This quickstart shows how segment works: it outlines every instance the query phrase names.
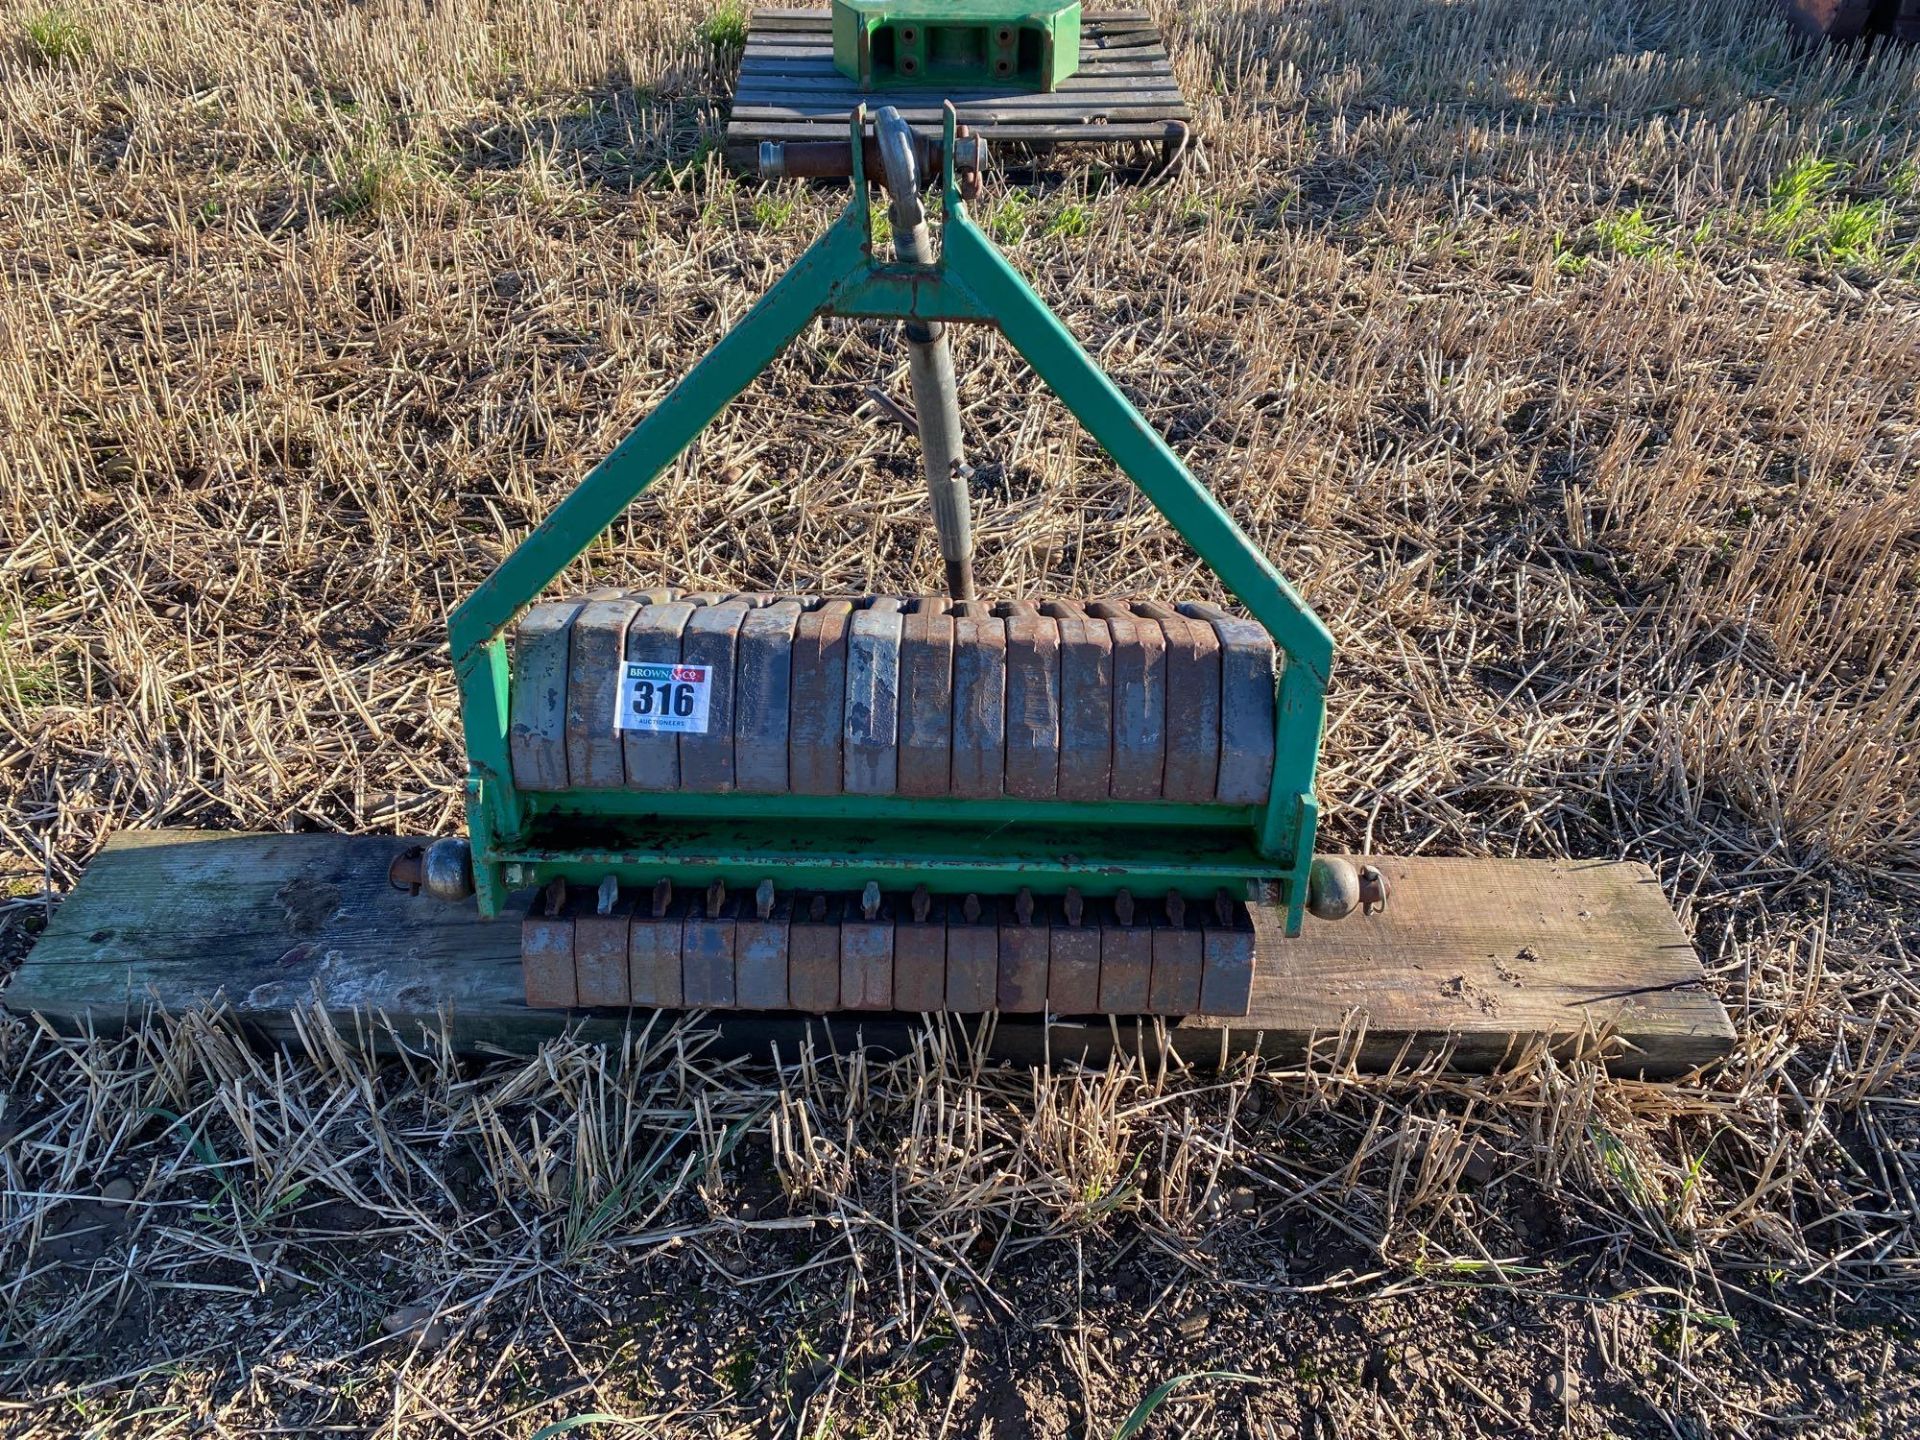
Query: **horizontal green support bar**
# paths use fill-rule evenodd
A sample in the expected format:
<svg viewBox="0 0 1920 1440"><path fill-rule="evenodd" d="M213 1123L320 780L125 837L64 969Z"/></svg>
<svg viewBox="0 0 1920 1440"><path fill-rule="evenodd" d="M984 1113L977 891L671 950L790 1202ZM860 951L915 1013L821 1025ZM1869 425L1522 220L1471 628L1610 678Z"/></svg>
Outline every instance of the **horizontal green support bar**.
<svg viewBox="0 0 1920 1440"><path fill-rule="evenodd" d="M917 319L992 324L994 318L969 292L949 282L940 267L876 266L867 276L842 283L834 292L828 313L845 318Z"/></svg>
<svg viewBox="0 0 1920 1440"><path fill-rule="evenodd" d="M1058 831L1063 827L1214 828L1244 837L1262 811L1248 806L1162 802L1079 802L1020 799L911 798L894 795L829 795L574 790L520 793L535 822L550 816L582 821L660 817L759 822L837 820L881 823L944 822L976 827L1038 825Z"/></svg>
<svg viewBox="0 0 1920 1440"><path fill-rule="evenodd" d="M1249 881L1281 879L1245 838L1190 831L1155 842L1134 833L1121 837L1074 826L962 831L936 824L892 824L878 837L871 825L848 821L820 821L800 830L784 823L662 821L630 823L604 835L575 835L566 847L521 846L503 849L497 856L509 887L543 884L557 876L591 887L610 873L639 888L665 877L687 886L719 880L744 891L770 877L778 888L856 891L872 880L891 892L924 884L937 893L1011 894L1024 885L1040 893L1058 893L1071 886L1096 897L1127 888L1144 897L1175 889L1197 898L1223 886L1239 897Z"/></svg>

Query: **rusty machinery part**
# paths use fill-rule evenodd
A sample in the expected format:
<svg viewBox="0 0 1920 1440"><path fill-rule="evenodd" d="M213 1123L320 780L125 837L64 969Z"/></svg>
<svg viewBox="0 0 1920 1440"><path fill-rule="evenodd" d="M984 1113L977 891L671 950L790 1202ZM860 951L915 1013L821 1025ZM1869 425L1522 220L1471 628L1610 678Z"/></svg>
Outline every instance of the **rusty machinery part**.
<svg viewBox="0 0 1920 1440"><path fill-rule="evenodd" d="M1038 895L1025 888L1011 896L887 893L870 881L858 892L779 891L763 880L745 900L720 881L684 890L660 881L643 895L624 890L611 875L596 888L555 881L536 895L520 920L528 1005L538 1008L639 1006L762 1010L1094 1014L1247 1014L1257 938L1246 902L1223 891L1193 902L1175 892L1162 897Z"/></svg>
<svg viewBox="0 0 1920 1440"><path fill-rule="evenodd" d="M1841 43L1885 35L1908 43L1920 43L1920 0L1781 0L1789 23L1795 32L1809 40Z"/></svg>
<svg viewBox="0 0 1920 1440"><path fill-rule="evenodd" d="M842 141L763 141L759 147L758 172L763 179L849 179L852 169L850 145ZM976 199L990 159L988 141L960 125L955 138L954 165L963 198ZM916 131L910 131L916 173L922 186L936 183L942 172L944 149L941 139ZM868 134L863 141L863 169L866 176L878 178L884 174L881 142L877 134Z"/></svg>
<svg viewBox="0 0 1920 1440"><path fill-rule="evenodd" d="M1369 864L1359 870L1359 898L1363 915L1370 915L1385 909L1390 893L1390 888L1384 874L1378 866Z"/></svg>
<svg viewBox="0 0 1920 1440"><path fill-rule="evenodd" d="M389 867L389 883L395 888L416 896L424 893L437 900L454 903L470 898L474 892L471 850L468 841L459 837L446 837L424 846L411 846L396 856Z"/></svg>
<svg viewBox="0 0 1920 1440"><path fill-rule="evenodd" d="M1361 885L1359 875L1352 863L1340 857L1316 856L1312 862L1309 873L1307 907L1309 913L1321 920L1341 920L1352 914L1361 905Z"/></svg>
<svg viewBox="0 0 1920 1440"><path fill-rule="evenodd" d="M1371 915L1385 908L1391 891L1385 874L1377 865L1369 864L1356 868L1352 862L1342 857L1320 856L1313 860L1309 873L1308 909L1317 919L1341 920L1358 911L1364 915Z"/></svg>
<svg viewBox="0 0 1920 1440"><path fill-rule="evenodd" d="M1152 173L1159 177L1170 177L1180 173L1191 157L1203 173L1210 173L1210 166L1194 141L1190 125L1186 121L1174 120L1165 124L1160 157Z"/></svg>

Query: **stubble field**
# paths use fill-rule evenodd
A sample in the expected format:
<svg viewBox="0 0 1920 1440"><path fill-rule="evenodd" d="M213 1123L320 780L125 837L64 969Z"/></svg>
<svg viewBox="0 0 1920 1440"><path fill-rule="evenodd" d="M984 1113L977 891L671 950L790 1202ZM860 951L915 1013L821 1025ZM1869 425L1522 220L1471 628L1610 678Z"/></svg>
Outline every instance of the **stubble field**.
<svg viewBox="0 0 1920 1440"><path fill-rule="evenodd" d="M1920 52L1800 53L1766 4L1645 0L1156 4L1210 164L1160 184L1064 155L994 176L979 208L992 235L1328 621L1340 646L1321 789L1325 848L1466 855L1631 856L1656 867L1741 1035L1732 1058L1669 1087L1608 1078L1597 1062L1534 1056L1499 1076L1354 1074L1335 1043L1309 1068L1030 1074L991 1067L942 1032L897 1062L850 1051L717 1062L694 1027L471 1063L409 1034L403 1061L371 1059L366 1018L311 1016L304 1046L257 1050L217 1014L152 1018L122 1038L68 1041L0 1019L0 1422L13 1435L529 1435L570 1418L588 1435L1218 1435L1903 1436L1920 1424L1920 990L1920 618ZM99 844L124 825L450 833L461 762L443 616L838 212L839 193L732 177L716 158L740 15L663 1L0 3L0 955L17 960ZM921 590L939 570L913 452L868 390L906 391L898 337L838 323L814 328L569 577L732 589ZM1211 582L994 337L960 342L969 444L981 473L981 580L992 593L1204 594Z"/></svg>

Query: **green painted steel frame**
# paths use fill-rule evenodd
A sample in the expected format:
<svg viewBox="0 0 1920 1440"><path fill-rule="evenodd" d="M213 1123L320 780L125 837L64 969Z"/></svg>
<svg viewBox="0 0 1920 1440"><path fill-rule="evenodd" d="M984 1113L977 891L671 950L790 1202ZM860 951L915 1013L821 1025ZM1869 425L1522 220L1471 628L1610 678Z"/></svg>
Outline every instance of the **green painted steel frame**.
<svg viewBox="0 0 1920 1440"><path fill-rule="evenodd" d="M844 214L450 617L448 638L458 677L469 767L467 806L477 889L482 913L497 914L512 887L590 868L595 878L621 866L623 851L542 847L533 841L536 820L563 811L610 817L636 813L624 792L573 791L537 799L513 787L508 740L510 678L505 634L513 621L815 317L932 318L995 325L1122 470L1274 639L1284 658L1278 682L1275 774L1266 807L1240 812L1253 821L1252 878L1278 878L1285 886L1288 934L1298 932L1318 815L1313 790L1333 648L1329 631L970 219L953 173L954 111L946 109L943 246L940 261L924 267L874 262L868 190L860 165L864 109L852 115L853 197ZM752 816L773 814L778 796L654 796L643 815L729 821L749 840ZM1046 801L967 801L964 814L990 825L1058 818ZM905 802L891 797L838 797L843 813L876 824L898 825ZM1232 807L1161 805L1150 812L1159 824L1201 823ZM745 867L714 872L750 888L775 839L769 831L762 846L743 846ZM877 878L887 879L889 846L882 840L869 852ZM1019 858L1010 850L983 860L983 873L1000 873ZM645 848L624 854L637 871L650 863Z"/></svg>

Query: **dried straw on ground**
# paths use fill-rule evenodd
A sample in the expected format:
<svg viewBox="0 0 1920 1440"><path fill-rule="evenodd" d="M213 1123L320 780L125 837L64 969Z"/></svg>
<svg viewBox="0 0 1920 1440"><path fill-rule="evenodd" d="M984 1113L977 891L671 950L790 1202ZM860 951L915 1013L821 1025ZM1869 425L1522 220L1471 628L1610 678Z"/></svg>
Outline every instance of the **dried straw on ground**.
<svg viewBox="0 0 1920 1440"><path fill-rule="evenodd" d="M1914 874L1920 873L1920 679L1914 602L1920 520L1920 53L1796 53L1765 3L1311 1L1158 6L1213 167L1147 188L1089 166L997 177L983 211L993 234L1331 623L1341 647L1322 793L1330 846L1460 854L1633 855L1658 868L1741 1028L1731 1060L1671 1088L1538 1057L1500 1077L1352 1075L1337 1045L1301 1072L1029 1074L986 1069L944 1034L892 1064L846 1050L745 1067L705 1059L697 1030L463 1066L415 1035L404 1063L375 1063L352 1017L312 1018L305 1047L254 1052L215 1016L152 1021L120 1041L57 1042L23 1021L0 1028L0 1404L13 1434L525 1434L573 1416L587 1434L1113 1434L1170 1380L1149 1429L1225 1435L1897 1435L1913 1428L1920 1157ZM5 3L0 26L0 920L12 955L117 825L450 831L459 761L443 614L828 222L837 195L731 179L714 159L737 15L661 3ZM841 324L812 331L576 569L588 576L751 588L920 588L938 571L911 455L868 387L905 388L896 338ZM967 337L966 419L984 479L983 580L997 591L1191 594L1209 582L994 339Z"/></svg>

